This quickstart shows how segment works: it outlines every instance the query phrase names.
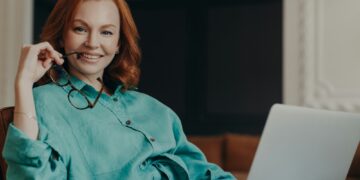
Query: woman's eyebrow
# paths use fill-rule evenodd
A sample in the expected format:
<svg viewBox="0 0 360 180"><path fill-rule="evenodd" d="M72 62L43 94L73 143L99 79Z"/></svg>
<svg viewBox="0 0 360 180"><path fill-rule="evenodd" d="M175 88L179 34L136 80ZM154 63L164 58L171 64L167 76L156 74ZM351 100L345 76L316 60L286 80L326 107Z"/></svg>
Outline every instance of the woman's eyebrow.
<svg viewBox="0 0 360 180"><path fill-rule="evenodd" d="M81 22L80 23L85 25L88 26L89 26L86 22L80 19L75 19L74 18L73 23L77 22ZM117 26L113 24L105 24L100 27L105 28L111 27L116 28L117 28Z"/></svg>
<svg viewBox="0 0 360 180"><path fill-rule="evenodd" d="M88 24L84 21L80 19L75 19L74 18L73 23L77 22L81 22L79 23L83 24L87 26Z"/></svg>

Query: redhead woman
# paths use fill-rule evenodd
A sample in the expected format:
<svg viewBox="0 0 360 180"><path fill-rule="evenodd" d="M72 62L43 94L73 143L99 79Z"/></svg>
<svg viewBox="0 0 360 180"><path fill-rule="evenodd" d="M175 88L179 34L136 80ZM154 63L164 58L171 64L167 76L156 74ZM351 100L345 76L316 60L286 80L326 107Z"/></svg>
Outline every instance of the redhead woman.
<svg viewBox="0 0 360 180"><path fill-rule="evenodd" d="M202 152L187 140L178 117L171 109L155 99L136 90L140 74L139 65L141 56L138 44L138 33L129 9L124 0L58 0L45 25L41 34L42 42L38 44L27 45L22 48L15 86L15 104L14 121L9 127L3 154L8 164L7 179L72 179L81 180L102 179L106 180L129 179L235 179L232 175L214 164L207 162Z"/></svg>

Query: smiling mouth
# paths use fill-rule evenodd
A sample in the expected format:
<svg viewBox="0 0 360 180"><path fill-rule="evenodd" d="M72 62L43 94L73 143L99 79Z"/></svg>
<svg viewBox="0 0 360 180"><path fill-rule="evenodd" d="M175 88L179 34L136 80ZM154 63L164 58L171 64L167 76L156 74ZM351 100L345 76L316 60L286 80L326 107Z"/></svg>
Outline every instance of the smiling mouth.
<svg viewBox="0 0 360 180"><path fill-rule="evenodd" d="M77 54L77 59L83 58L91 60L94 60L104 57L104 55L95 55L82 52Z"/></svg>

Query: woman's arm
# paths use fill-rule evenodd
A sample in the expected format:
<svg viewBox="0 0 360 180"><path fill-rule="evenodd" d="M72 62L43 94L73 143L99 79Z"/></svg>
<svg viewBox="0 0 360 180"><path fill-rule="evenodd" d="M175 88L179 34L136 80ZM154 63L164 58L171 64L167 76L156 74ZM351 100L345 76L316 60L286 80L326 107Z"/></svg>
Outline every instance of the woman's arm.
<svg viewBox="0 0 360 180"><path fill-rule="evenodd" d="M159 160L155 161L154 166L164 173L169 179L179 179L183 180L190 179L213 180L219 179L228 180L235 180L236 178L230 173L223 170L215 164L207 162L205 155L201 151L201 150L187 140L182 128L181 122L177 115L172 111L170 111L170 116L169 116L173 123L172 126L173 131L176 142L176 146L174 149L167 153L162 154Z"/></svg>
<svg viewBox="0 0 360 180"><path fill-rule="evenodd" d="M22 48L15 84L15 110L13 123L10 124L8 129L3 151L3 156L6 161L8 166L7 171L7 179L66 179L67 175L66 163L63 155L66 154L63 150L58 137L53 133L49 133L44 125L37 122L43 122L45 117L44 110L41 106L35 105L32 87L34 82L41 78L51 66L53 61L61 65L64 61L60 59L60 54L54 50L48 42L26 46ZM35 118L36 110L41 111L39 119Z"/></svg>
<svg viewBox="0 0 360 180"><path fill-rule="evenodd" d="M175 121L175 133L177 140L177 147L174 153L176 157L177 155L184 162L187 168L190 179L200 179L213 180L217 179L230 180L234 180L236 179L230 172L226 172L217 165L209 162L208 163L204 155L199 148L198 148L193 144L188 141L182 129L182 126L179 119L176 116Z"/></svg>
<svg viewBox="0 0 360 180"><path fill-rule="evenodd" d="M38 134L39 130L35 115L36 113L32 89L34 83L40 79L50 68L54 60L58 64L62 64L63 60L60 58L61 54L54 50L52 46L48 42L44 42L39 44L24 46L22 49L20 57L18 69L15 82L15 98L14 121L14 125L22 131L32 139L36 141Z"/></svg>
<svg viewBox="0 0 360 180"><path fill-rule="evenodd" d="M40 124L39 125L40 135L38 140L32 140L23 132L10 123L6 138L3 151L3 156L6 161L7 165L6 179L32 179L36 180L49 179L67 179L68 172L67 167L67 160L65 156L66 152L63 144L56 135L52 133L48 133L47 128Z"/></svg>

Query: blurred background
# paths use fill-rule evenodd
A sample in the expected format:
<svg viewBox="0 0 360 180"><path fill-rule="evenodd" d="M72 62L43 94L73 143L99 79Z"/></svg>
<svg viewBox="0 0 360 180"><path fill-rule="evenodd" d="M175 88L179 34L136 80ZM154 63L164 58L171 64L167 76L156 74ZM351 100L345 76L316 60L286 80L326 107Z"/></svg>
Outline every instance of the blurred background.
<svg viewBox="0 0 360 180"><path fill-rule="evenodd" d="M288 0L199 0L195 1L185 0L127 0L140 33L140 44L143 54L141 67L142 71L139 90L154 97L170 107L180 116L186 134L205 135L228 133L257 134L261 133L271 106L275 103L282 103L336 110L359 112L360 106L360 85L358 77L360 39L358 34L360 27L357 23L360 14L355 7L359 7L360 1L354 0L337 1L303 0L294 1ZM13 84L20 48L23 43L38 43L41 28L56 0L1 0L0 25L1 32L0 65L0 107L13 105Z"/></svg>

